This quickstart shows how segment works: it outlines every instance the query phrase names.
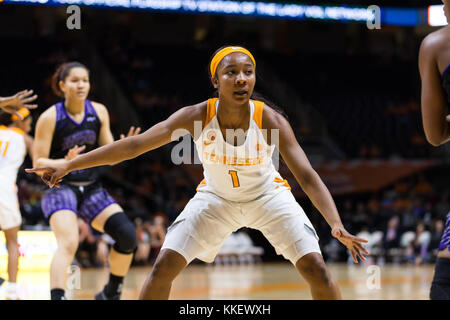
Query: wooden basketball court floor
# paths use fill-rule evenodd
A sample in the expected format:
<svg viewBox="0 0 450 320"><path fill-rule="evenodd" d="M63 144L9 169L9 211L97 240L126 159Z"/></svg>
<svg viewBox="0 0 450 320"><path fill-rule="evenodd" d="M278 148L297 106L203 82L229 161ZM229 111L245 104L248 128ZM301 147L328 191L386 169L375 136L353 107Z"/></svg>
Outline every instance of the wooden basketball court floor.
<svg viewBox="0 0 450 320"><path fill-rule="evenodd" d="M225 266L196 264L190 265L180 274L173 284L170 299L189 300L257 300L278 300L311 299L308 286L292 265L286 262L249 265ZM429 300L429 290L434 270L434 265L413 266L409 265L386 265L380 266L336 264L327 264L330 271L337 281L344 299L351 300ZM71 278L70 283L74 290L68 290L66 295L69 299L84 300L91 300L96 293L102 289L108 278L108 269L80 269L78 278ZM18 282L22 298L32 300L44 300L49 299L49 272L35 273L22 273L18 275ZM132 267L125 280L122 299L131 300L138 299L140 290L152 267ZM4 299L4 291L3 286L0 292L0 298ZM6 273L0 275L6 278Z"/></svg>

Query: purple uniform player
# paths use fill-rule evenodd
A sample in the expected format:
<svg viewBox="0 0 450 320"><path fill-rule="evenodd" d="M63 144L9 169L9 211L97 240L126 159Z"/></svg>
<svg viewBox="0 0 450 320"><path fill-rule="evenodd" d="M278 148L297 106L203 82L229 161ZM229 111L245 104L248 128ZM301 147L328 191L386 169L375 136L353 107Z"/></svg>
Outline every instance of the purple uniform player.
<svg viewBox="0 0 450 320"><path fill-rule="evenodd" d="M97 182L99 174L99 168L90 168L84 170L74 171L65 178L61 187L47 190L43 195L42 204L42 208L45 216L48 220L52 214L61 210L69 210L74 212L88 224L107 207L116 202L101 185ZM84 107L84 117L80 123L75 122L68 114L63 102L55 104L56 118L55 127L50 152L50 159L63 159L70 149L79 146L84 146L83 151L89 151L98 147L98 137L102 123L95 110L91 101L86 99Z"/></svg>
<svg viewBox="0 0 450 320"><path fill-rule="evenodd" d="M445 230L438 249L440 251L444 250L449 247L450 243L450 211L447 215L447 220L445 226Z"/></svg>
<svg viewBox="0 0 450 320"><path fill-rule="evenodd" d="M432 145L437 146L444 144L450 140L450 116L448 112L450 105L450 26L446 26L428 35L423 41L420 49L419 58L419 67L422 84L421 101L422 117L424 129L427 139ZM442 239L439 248L433 281L431 286L430 297L433 300L440 299L450 300L450 252L449 248L450 236L450 212L447 216L446 228ZM448 21L450 21L450 0L443 0L444 6L444 13Z"/></svg>
<svg viewBox="0 0 450 320"><path fill-rule="evenodd" d="M61 182L61 187L45 190L42 201L42 209L57 239L58 248L52 260L50 271L50 295L53 300L65 299L66 271L74 257L78 246L78 218L80 218L97 230L108 234L116 241L109 255L110 275L109 281L102 291L95 296L96 299L119 299L123 280L129 269L136 246L136 230L121 208L98 181L98 168L74 171ZM90 87L89 72L85 66L77 62L62 64L55 73L52 85L54 93L64 100L47 109L37 120L33 161L34 165L46 165L65 162L76 157L80 152L92 150L100 146L112 143L114 139L110 130L109 115L105 106L87 99ZM140 130L130 127L129 136L138 134Z"/></svg>

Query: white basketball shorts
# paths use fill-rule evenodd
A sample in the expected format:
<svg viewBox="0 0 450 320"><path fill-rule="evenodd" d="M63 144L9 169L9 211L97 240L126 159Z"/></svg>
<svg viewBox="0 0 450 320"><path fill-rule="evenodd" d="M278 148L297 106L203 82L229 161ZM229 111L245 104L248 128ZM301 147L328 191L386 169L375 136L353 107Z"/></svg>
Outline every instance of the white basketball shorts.
<svg viewBox="0 0 450 320"><path fill-rule="evenodd" d="M0 187L0 228L3 230L7 230L21 225L22 221L18 199L15 184L10 187Z"/></svg>
<svg viewBox="0 0 450 320"><path fill-rule="evenodd" d="M206 262L213 262L217 253L229 235L243 226L261 231L275 249L277 254L281 254L295 265L299 258L307 254L313 252L321 253L318 242L319 238L310 221L292 194L288 189L274 189L249 202L237 202L229 201L207 191L198 191L194 197L190 200L182 212L168 229L164 243L161 249L171 249L181 254L189 264L195 257Z"/></svg>

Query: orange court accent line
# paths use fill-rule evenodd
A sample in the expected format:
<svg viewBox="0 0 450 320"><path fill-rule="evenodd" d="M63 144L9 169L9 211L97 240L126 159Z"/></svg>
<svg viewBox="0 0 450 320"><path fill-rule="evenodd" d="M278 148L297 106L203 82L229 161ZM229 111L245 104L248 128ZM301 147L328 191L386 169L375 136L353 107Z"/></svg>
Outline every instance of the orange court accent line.
<svg viewBox="0 0 450 320"><path fill-rule="evenodd" d="M290 291L309 290L308 284L304 283L273 283L271 284L265 284L254 286L247 288L210 288L204 287L198 288L178 289L174 289L171 294L170 298L174 298L178 299L183 298L195 298L192 296L204 296L209 294L209 292L214 291L220 292L221 295L232 296L238 294L251 294L268 292L279 291ZM386 285L408 283L417 283L424 280L419 278L395 277L389 278L381 279L381 285ZM365 281L361 280L337 280L339 288L351 288L355 287L359 284L365 284Z"/></svg>
<svg viewBox="0 0 450 320"><path fill-rule="evenodd" d="M215 292L221 295L228 296L269 292L280 291L296 291L309 290L309 285L306 283L300 283L284 282L282 283L275 283L256 285L251 286L247 288L240 288L236 287L232 288L221 288L207 287L187 288L173 289L170 295L170 299L196 299L207 298L209 294ZM390 277L381 279L381 285L396 285L404 283L419 283L423 281L431 282L431 278L424 279L420 277L415 278L401 277ZM353 288L360 284L364 284L366 280L337 280L339 288ZM141 290L130 290L124 290L122 294L122 298L129 299L138 299ZM92 299L96 292L92 291L77 292L73 297L77 299Z"/></svg>

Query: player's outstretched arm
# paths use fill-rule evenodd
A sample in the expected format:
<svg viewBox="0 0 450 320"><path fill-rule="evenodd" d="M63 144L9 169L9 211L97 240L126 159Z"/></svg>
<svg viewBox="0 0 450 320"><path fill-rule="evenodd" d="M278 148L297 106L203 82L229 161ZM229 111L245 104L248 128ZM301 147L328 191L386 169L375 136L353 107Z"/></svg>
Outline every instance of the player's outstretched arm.
<svg viewBox="0 0 450 320"><path fill-rule="evenodd" d="M357 257L364 261L366 260L363 254L370 254L364 248L361 243L366 243L367 240L353 236L345 230L330 192L317 173L312 167L303 150L300 146L288 121L282 116L270 108L264 108L263 117L263 127L269 129L279 129L279 143L278 147L281 155L289 168L304 191L325 219L332 229L331 234L348 248L352 255L354 262L358 263Z"/></svg>
<svg viewBox="0 0 450 320"><path fill-rule="evenodd" d="M10 97L0 97L0 108L6 112L17 115L21 120L24 117L18 113L18 110L24 107L26 108L33 109L37 107L37 105L28 103L32 102L37 99L37 95L30 96L33 94L33 90L23 90Z"/></svg>
<svg viewBox="0 0 450 320"><path fill-rule="evenodd" d="M199 111L199 105L182 108L167 119L155 125L143 133L135 136L131 136L103 146L84 154L81 154L71 160L53 164L49 166L44 166L31 169L26 169L26 172L33 172L39 174L42 178L50 187L57 186L61 179L71 171L84 169L92 167L115 164L127 160L135 158L144 153L164 145L172 141L173 132L178 129L184 129L192 134L194 125L194 121L202 119L202 115Z"/></svg>
<svg viewBox="0 0 450 320"><path fill-rule="evenodd" d="M421 104L422 118L424 130L428 142L435 146L438 146L450 140L450 121L447 116L448 114L448 108L441 82L441 76L437 64L436 55L442 43L441 33L436 32L427 36L422 42L419 53L419 68L422 86L421 91Z"/></svg>

